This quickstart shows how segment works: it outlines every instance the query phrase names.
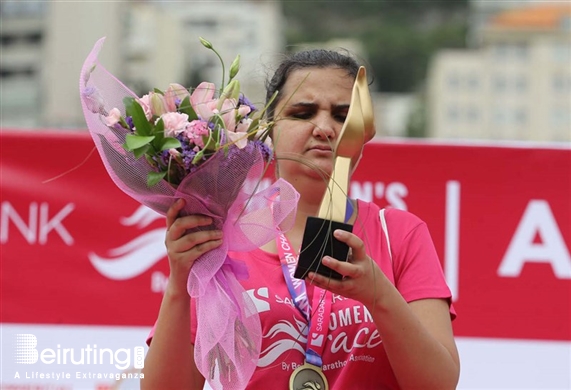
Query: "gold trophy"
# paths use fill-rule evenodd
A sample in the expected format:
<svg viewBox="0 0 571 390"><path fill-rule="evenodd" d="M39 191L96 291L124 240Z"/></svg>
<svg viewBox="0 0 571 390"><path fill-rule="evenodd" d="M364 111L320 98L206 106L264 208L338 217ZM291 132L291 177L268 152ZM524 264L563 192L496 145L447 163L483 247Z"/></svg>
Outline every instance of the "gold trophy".
<svg viewBox="0 0 571 390"><path fill-rule="evenodd" d="M360 67L352 91L351 100L347 116L337 140L334 150L334 167L328 183L328 187L323 197L317 217L308 217L305 229L299 258L294 277L302 279L311 271L336 279L341 279L342 275L323 265L320 260L325 256L331 256L336 259L346 261L348 255L349 247L333 237L333 231L340 229L351 232L353 227L345 222L347 209L349 185L349 180L353 163L359 158L365 143L374 137L375 131L373 109L364 66Z"/></svg>

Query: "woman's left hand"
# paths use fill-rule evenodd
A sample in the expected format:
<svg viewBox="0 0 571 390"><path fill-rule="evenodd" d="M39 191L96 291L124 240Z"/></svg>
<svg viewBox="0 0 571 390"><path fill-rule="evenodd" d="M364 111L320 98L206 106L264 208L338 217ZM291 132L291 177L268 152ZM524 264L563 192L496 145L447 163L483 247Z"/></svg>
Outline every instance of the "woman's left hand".
<svg viewBox="0 0 571 390"><path fill-rule="evenodd" d="M347 261L340 261L326 255L322 260L322 264L343 275L343 280L337 280L312 272L309 273L305 279L307 283L329 290L335 294L359 301L367 307L372 307L377 304L382 296L381 288L388 280L375 262L367 255L363 241L355 235L349 232L341 230L334 230L334 237L340 241L346 243L351 249L352 254Z"/></svg>

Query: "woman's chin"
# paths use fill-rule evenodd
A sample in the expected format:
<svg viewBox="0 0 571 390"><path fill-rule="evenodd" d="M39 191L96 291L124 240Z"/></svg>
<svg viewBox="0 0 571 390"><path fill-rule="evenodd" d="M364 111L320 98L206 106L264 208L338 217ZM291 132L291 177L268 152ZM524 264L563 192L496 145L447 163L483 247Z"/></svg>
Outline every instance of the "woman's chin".
<svg viewBox="0 0 571 390"><path fill-rule="evenodd" d="M304 174L313 179L321 180L326 186L328 182L332 171L332 164L329 162L326 163L320 164L320 163L308 165L304 167Z"/></svg>

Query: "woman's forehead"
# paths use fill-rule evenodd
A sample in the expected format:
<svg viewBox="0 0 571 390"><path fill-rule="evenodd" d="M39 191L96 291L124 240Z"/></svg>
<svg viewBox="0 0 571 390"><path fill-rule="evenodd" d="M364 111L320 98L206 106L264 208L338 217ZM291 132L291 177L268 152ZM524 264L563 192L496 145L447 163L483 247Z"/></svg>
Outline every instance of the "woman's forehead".
<svg viewBox="0 0 571 390"><path fill-rule="evenodd" d="M297 96L301 97L307 95L311 96L316 95L321 95L325 93L332 93L342 95L350 94L352 90L354 80L344 69L331 67L325 68L310 67L297 69L291 72L284 86L282 98L286 98L294 93L292 97Z"/></svg>

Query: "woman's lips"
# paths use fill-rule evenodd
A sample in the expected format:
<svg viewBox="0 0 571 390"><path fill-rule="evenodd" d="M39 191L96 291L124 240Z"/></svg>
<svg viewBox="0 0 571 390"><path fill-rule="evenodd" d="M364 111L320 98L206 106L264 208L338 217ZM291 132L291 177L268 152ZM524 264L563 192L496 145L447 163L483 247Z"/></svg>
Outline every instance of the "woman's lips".
<svg viewBox="0 0 571 390"><path fill-rule="evenodd" d="M323 152L331 152L332 150L333 149L329 146L325 145L318 145L310 147L310 150L314 151Z"/></svg>

